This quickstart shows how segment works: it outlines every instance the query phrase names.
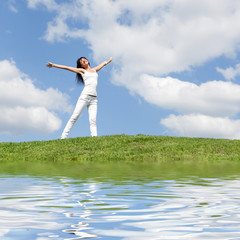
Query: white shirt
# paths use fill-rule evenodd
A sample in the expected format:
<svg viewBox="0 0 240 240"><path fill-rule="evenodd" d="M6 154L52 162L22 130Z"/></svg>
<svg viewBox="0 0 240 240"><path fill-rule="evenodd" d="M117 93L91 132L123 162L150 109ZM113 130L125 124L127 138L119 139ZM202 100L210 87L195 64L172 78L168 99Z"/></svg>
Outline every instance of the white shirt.
<svg viewBox="0 0 240 240"><path fill-rule="evenodd" d="M96 71L94 72L89 72L85 70L85 72L82 76L84 81L84 88L82 92L82 94L97 96L97 89L98 79L98 75Z"/></svg>

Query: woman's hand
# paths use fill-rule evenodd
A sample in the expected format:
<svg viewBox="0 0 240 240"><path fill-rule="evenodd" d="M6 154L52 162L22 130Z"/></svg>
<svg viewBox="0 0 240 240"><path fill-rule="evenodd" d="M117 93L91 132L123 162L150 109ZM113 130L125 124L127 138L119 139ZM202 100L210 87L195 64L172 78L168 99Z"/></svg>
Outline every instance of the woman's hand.
<svg viewBox="0 0 240 240"><path fill-rule="evenodd" d="M109 63L112 61L113 57L109 57L111 58L106 62Z"/></svg>
<svg viewBox="0 0 240 240"><path fill-rule="evenodd" d="M53 67L53 63L49 62L46 64L47 67L52 68Z"/></svg>

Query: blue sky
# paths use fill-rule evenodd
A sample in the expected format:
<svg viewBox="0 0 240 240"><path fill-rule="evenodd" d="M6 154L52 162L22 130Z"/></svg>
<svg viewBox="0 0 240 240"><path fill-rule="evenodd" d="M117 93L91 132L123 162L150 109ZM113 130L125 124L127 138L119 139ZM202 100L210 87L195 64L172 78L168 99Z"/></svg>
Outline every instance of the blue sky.
<svg viewBox="0 0 240 240"><path fill-rule="evenodd" d="M146 1L142 0L20 0L3 0L0 4L0 109L0 141L26 141L58 139L83 88L76 84L74 73L56 69L49 69L44 65L49 61L74 67L77 58L83 56L88 57L92 67L113 56L113 62L99 72L98 105L98 135L125 134L137 134L240 139L240 87L239 83L240 69L239 53L240 41L240 2L233 0L205 0L201 1L189 0L150 0ZM71 130L69 137L90 136L87 109Z"/></svg>

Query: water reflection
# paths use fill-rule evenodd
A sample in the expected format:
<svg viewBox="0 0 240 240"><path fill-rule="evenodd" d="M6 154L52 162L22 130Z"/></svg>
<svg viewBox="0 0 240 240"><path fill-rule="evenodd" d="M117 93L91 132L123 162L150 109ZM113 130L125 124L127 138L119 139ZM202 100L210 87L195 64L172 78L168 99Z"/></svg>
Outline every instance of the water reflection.
<svg viewBox="0 0 240 240"><path fill-rule="evenodd" d="M96 172L94 177L58 175L32 176L28 174L15 175L3 173L0 177L0 239L7 240L26 240L30 239L43 240L52 239L56 240L71 239L95 239L99 238L106 239L154 240L167 239L240 239L240 214L239 209L240 191L240 175L229 175L222 177L214 177L172 174L161 176L154 175L144 176L119 175L115 177L106 177Z"/></svg>

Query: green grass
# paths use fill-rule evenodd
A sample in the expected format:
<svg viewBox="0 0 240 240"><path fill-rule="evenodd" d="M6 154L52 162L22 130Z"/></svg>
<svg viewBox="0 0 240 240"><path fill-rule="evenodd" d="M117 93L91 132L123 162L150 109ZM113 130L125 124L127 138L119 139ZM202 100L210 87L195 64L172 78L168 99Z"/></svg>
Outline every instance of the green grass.
<svg viewBox="0 0 240 240"><path fill-rule="evenodd" d="M94 162L98 163L105 162L148 163L155 162L157 163L172 162L191 162L202 161L209 162L229 160L232 161L240 161L240 140L215 139L193 138L154 136L138 135L134 136L120 135L113 135L111 136L93 137L72 138L64 140L40 141L16 143L0 143L0 161L5 162L23 161L32 162L55 162L64 163L68 162L85 163Z"/></svg>

